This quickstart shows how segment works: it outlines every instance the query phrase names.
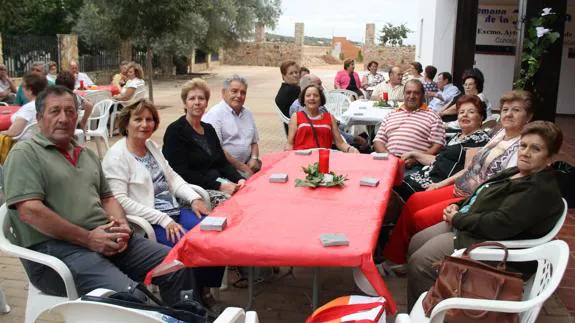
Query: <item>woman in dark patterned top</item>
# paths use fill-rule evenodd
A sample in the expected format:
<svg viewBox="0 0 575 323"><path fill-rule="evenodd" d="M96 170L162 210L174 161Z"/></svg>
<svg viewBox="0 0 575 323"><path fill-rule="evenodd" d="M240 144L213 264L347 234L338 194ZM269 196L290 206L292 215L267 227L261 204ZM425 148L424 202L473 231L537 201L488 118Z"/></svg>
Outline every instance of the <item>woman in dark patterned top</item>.
<svg viewBox="0 0 575 323"><path fill-rule="evenodd" d="M299 97L300 91L299 83L300 77L300 72L297 63L294 61L285 61L280 66L283 82L275 98L275 102L278 107L287 118L290 118L289 110L294 101ZM284 129L287 137L288 129L287 124L284 124Z"/></svg>
<svg viewBox="0 0 575 323"><path fill-rule="evenodd" d="M463 169L465 161L466 148L479 147L483 147L490 139L487 133L479 129L486 116L486 112L484 106L476 95L464 95L456 103L458 115L458 123L462 129L462 133L453 137L439 154L435 155L431 155L415 151L407 153L405 158L415 158L420 164L427 165L417 172L407 175L400 186L393 188L401 197L405 202L415 192L423 191L428 188L430 184L439 182L453 175Z"/></svg>
<svg viewBox="0 0 575 323"><path fill-rule="evenodd" d="M176 172L186 181L191 184L199 185L208 191L213 208L221 201L226 199L244 185L245 180L226 159L219 140L213 126L208 123L200 122L209 101L210 91L206 82L198 78L194 78L182 86L181 97L185 106L186 114L168 126L163 139L164 143L162 150L165 157Z"/></svg>

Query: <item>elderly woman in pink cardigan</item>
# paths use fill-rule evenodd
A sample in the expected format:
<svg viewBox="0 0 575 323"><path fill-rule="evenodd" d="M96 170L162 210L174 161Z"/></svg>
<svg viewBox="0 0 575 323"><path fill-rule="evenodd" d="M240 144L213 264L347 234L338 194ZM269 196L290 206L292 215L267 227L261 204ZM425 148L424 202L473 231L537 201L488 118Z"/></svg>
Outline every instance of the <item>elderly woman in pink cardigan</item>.
<svg viewBox="0 0 575 323"><path fill-rule="evenodd" d="M354 60L350 59L346 59L344 62L344 69L337 73L334 82L334 88L352 91L358 94L358 98L364 95L360 89L361 83L358 73L354 72L355 66Z"/></svg>

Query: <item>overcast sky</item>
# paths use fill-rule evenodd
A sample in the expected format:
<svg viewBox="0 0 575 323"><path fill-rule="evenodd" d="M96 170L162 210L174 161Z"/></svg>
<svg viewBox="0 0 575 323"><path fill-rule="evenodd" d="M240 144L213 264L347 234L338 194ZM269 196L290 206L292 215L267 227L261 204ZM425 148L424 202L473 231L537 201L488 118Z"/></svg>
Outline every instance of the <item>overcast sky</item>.
<svg viewBox="0 0 575 323"><path fill-rule="evenodd" d="M418 0L413 0L305 0L282 0L282 13L275 30L267 30L270 32L290 36L294 35L294 22L305 22L305 35L310 36L331 38L333 36L344 36L351 40L363 42L365 35L365 23L376 23L376 39L379 35L379 31L385 23L389 22L395 25L406 23L411 30L415 31L417 27ZM405 44L416 44L415 32L409 34Z"/></svg>

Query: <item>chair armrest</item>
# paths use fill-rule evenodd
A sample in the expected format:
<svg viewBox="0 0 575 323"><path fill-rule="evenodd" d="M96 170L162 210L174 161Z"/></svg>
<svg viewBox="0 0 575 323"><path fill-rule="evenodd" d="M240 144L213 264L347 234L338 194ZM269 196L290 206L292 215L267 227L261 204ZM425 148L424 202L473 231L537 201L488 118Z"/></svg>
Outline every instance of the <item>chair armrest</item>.
<svg viewBox="0 0 575 323"><path fill-rule="evenodd" d="M74 300L78 298L77 290L70 270L66 265L66 264L59 259L55 257L26 248L11 244L2 244L1 249L7 253L22 259L42 264L51 268L58 273L64 282L66 290L67 296L70 300Z"/></svg>
<svg viewBox="0 0 575 323"><path fill-rule="evenodd" d="M126 216L129 222L135 225L141 229L142 229L147 236L149 240L156 241L156 237L155 232L151 224L146 220L138 216L128 215Z"/></svg>
<svg viewBox="0 0 575 323"><path fill-rule="evenodd" d="M476 310L492 311L496 312L513 313L520 313L528 310L534 306L534 302L526 301L503 301L479 299L461 298L450 298L442 301L434 307L430 316L432 320L437 315L444 315L447 310L453 309Z"/></svg>
<svg viewBox="0 0 575 323"><path fill-rule="evenodd" d="M245 318L245 313L243 309L242 308L234 307L227 307L217 318L214 322L215 323L220 323L239 322L244 321L243 318ZM243 319L241 320L238 319Z"/></svg>
<svg viewBox="0 0 575 323"><path fill-rule="evenodd" d="M247 311L246 314L245 323L259 323L259 319L257 313L254 311Z"/></svg>
<svg viewBox="0 0 575 323"><path fill-rule="evenodd" d="M401 313L403 314L398 314L395 319L395 323L411 323L411 320L409 315L405 313Z"/></svg>
<svg viewBox="0 0 575 323"><path fill-rule="evenodd" d="M211 204L209 195L207 191L203 188L197 185L191 184L187 184L189 185L193 188L196 193L201 196L201 197L204 201L210 210L212 210L212 206Z"/></svg>

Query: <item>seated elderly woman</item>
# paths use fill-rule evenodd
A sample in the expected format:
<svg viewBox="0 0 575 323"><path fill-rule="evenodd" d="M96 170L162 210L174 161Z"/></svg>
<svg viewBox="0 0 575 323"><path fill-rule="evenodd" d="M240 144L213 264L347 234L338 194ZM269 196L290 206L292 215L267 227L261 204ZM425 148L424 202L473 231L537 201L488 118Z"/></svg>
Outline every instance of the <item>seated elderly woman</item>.
<svg viewBox="0 0 575 323"><path fill-rule="evenodd" d="M320 108L325 105L326 99L322 91L317 85L311 84L304 88L299 97L300 104L305 107L303 111L299 111L291 116L289 124L288 142L286 146L286 150L295 150L315 148L320 148L331 149L333 143L340 150L345 152L358 153L358 150L344 141L337 125L336 121L329 112L323 112Z"/></svg>
<svg viewBox="0 0 575 323"><path fill-rule="evenodd" d="M452 137L445 147L436 155L432 155L417 151L409 152L402 155L402 159L414 158L419 163L427 166L422 169L410 174L405 177L401 185L394 188L394 190L405 202L413 193L426 190L431 184L439 182L455 174L463 169L465 162L465 155L466 148L483 147L490 139L489 135L480 129L482 122L486 116L486 112L483 105L478 97L474 95L464 95L457 101L458 121L462 130L461 134Z"/></svg>
<svg viewBox="0 0 575 323"><path fill-rule="evenodd" d="M144 79L144 75L142 67L136 63L132 62L127 65L126 78L126 83L122 88L120 93L114 96L113 95L113 99L120 101L127 101L131 99L134 95L138 87L145 85Z"/></svg>
<svg viewBox="0 0 575 323"><path fill-rule="evenodd" d="M210 96L210 90L206 82L198 78L194 78L183 85L181 92L181 98L185 108L186 114L168 126L163 139L164 143L163 150L164 155L176 172L187 182L207 189L213 206L226 199L245 184L245 180L228 161L225 156L215 130L212 125L202 122L201 119L207 107Z"/></svg>
<svg viewBox="0 0 575 323"><path fill-rule="evenodd" d="M516 167L520 133L532 116L532 101L530 92L515 90L506 93L501 99L501 117L503 129L498 133L482 148L468 148L466 159L470 161L463 170L437 183L430 184L426 191L414 193L406 202L384 250L383 256L390 262L397 264L405 264L408 245L413 235L426 228L441 222L443 209L447 206L471 195L476 188L490 177L498 174L507 168Z"/></svg>
<svg viewBox="0 0 575 323"><path fill-rule="evenodd" d="M408 276L408 305L411 309L421 293L427 291L432 285L437 277L437 271L432 264L453 253L455 249L465 248L475 243L486 241L534 239L546 235L555 225L563 210L560 191L553 173L549 166L554 155L558 153L563 137L561 131L555 124L545 121L534 121L522 129L518 153L517 167L510 168L491 178L476 188L472 195L462 201L448 205L443 211L443 221L416 234L409 245Z"/></svg>
<svg viewBox="0 0 575 323"><path fill-rule="evenodd" d="M91 114L93 110L93 103L89 100L88 100L77 94L75 94L75 99L80 110L84 110L84 113L79 123L79 128L86 131L87 121ZM55 80L55 85L61 85L73 91L74 91L75 77L71 72L67 71L61 71L57 76Z"/></svg>
<svg viewBox="0 0 575 323"><path fill-rule="evenodd" d="M355 72L355 64L354 60L350 59L346 59L344 62L343 69L339 71L336 75L334 82L334 88L337 89L348 90L357 93L358 97L362 97L363 93L360 89L362 88L362 84L359 77L358 73Z"/></svg>
<svg viewBox="0 0 575 323"><path fill-rule="evenodd" d="M280 72L281 72L283 81L275 98L275 103L284 115L288 118L290 117L289 109L292 104L298 97L300 92L299 82L300 80L300 72L297 63L294 61L285 61L280 66ZM287 137L288 131L288 126L284 123L284 129Z"/></svg>
<svg viewBox="0 0 575 323"><path fill-rule="evenodd" d="M192 187L173 170L163 156L159 147L150 138L159 125L159 118L157 110L152 102L143 99L125 108L120 112L119 125L120 132L124 137L109 149L104 158L102 165L104 173L114 195L127 214L139 216L145 219L152 224L158 242L172 247L183 235L200 221L202 215L208 215L208 209L205 203ZM208 307L213 303L213 299L208 288L221 286L224 267L211 267L195 271L196 282L202 289L202 299ZM176 201L177 197L190 206L182 206Z"/></svg>
<svg viewBox="0 0 575 323"><path fill-rule="evenodd" d="M371 97L374 88L379 84L385 81L385 78L383 74L377 72L378 70L378 61L370 61L367 66L368 72L363 76L361 81L362 89L366 91L367 97Z"/></svg>
<svg viewBox="0 0 575 323"><path fill-rule="evenodd" d="M22 84L23 91L28 100L28 102L21 107L18 111L11 116L11 126L7 130L0 132L0 134L5 135L14 139L22 140L32 138L35 132L29 130L30 127L37 123L35 97L47 87L48 82L45 76L31 73L24 76Z"/></svg>

